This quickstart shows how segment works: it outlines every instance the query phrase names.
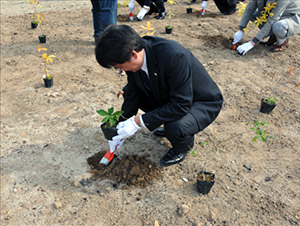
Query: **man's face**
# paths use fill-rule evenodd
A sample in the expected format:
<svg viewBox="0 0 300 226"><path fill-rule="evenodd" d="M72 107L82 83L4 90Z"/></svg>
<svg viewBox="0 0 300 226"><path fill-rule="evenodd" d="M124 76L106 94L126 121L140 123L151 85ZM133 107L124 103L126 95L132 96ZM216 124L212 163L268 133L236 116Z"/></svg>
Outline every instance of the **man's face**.
<svg viewBox="0 0 300 226"><path fill-rule="evenodd" d="M144 52L142 51L139 52L133 51L130 60L122 64L117 64L112 67L118 71L129 71L136 72L141 69L143 62L144 56Z"/></svg>

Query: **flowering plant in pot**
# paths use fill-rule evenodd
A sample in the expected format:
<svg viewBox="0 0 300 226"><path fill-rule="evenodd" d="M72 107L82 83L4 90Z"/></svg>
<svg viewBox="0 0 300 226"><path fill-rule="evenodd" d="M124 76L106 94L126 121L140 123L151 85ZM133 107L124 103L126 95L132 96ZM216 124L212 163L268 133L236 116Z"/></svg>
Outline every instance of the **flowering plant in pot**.
<svg viewBox="0 0 300 226"><path fill-rule="evenodd" d="M48 72L47 65L51 63L53 63L53 58L56 56L52 55L48 55L46 54L47 48L43 48L38 42L38 47L40 47L36 50L39 52L43 51L42 56L43 61L44 59L44 73L43 78L45 85L45 87L49 88L53 86L53 76L50 76Z"/></svg>
<svg viewBox="0 0 300 226"><path fill-rule="evenodd" d="M116 127L118 123L120 116L125 112L123 111L118 111L114 112L114 108L112 107L106 111L102 109L97 110L96 112L100 115L104 117L101 122L102 122L101 127L102 131L104 135L107 140L112 140L112 136L113 137L117 135L117 129Z"/></svg>
<svg viewBox="0 0 300 226"><path fill-rule="evenodd" d="M167 26L165 26L166 34L171 34L172 32L172 26L171 24L172 16L174 16L176 15L172 13L171 10L168 10L167 13L168 18L168 22L169 22ZM167 0L168 4L171 5L175 4L175 1L173 0Z"/></svg>
<svg viewBox="0 0 300 226"><path fill-rule="evenodd" d="M39 7L37 8L42 8L41 4L40 6L40 1L38 0L27 0L27 2L29 2L31 8L35 11L36 8ZM31 24L31 28L34 29L38 26L39 22L37 16L39 15L38 13L34 13L34 16L32 16Z"/></svg>
<svg viewBox="0 0 300 226"><path fill-rule="evenodd" d="M38 24L38 28L40 28L42 34L38 36L39 42L42 43L46 43L46 36L44 30L44 26L42 26L42 22L44 21L44 15L42 12L41 14L37 14L36 19L37 17Z"/></svg>

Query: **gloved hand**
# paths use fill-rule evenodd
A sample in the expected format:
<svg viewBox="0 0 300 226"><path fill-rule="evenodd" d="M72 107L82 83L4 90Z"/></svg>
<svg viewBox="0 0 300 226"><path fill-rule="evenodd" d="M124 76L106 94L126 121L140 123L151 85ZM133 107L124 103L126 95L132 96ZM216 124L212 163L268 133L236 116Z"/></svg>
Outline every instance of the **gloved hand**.
<svg viewBox="0 0 300 226"><path fill-rule="evenodd" d="M134 120L134 116L133 116L125 121L119 123L117 127L118 131L117 130L118 135L113 137L113 141L120 141L129 137L135 134L141 127L136 124Z"/></svg>
<svg viewBox="0 0 300 226"><path fill-rule="evenodd" d="M234 42L233 40L232 44L236 44L237 43L243 38L244 32L240 30L234 34Z"/></svg>
<svg viewBox="0 0 300 226"><path fill-rule="evenodd" d="M244 55L255 46L251 43L251 41L250 41L246 43L243 43L245 44L239 46L237 49L237 50L240 55Z"/></svg>
<svg viewBox="0 0 300 226"><path fill-rule="evenodd" d="M128 3L129 11L130 12L132 12L134 10L135 6L135 5L134 1L130 1L129 5Z"/></svg>
<svg viewBox="0 0 300 226"><path fill-rule="evenodd" d="M113 141L109 140L108 143L109 141L110 152L115 152L113 151L117 150L123 146L124 142L124 140L115 140L117 141L111 140Z"/></svg>
<svg viewBox="0 0 300 226"><path fill-rule="evenodd" d="M143 6L143 7L140 11L137 16L137 18L139 21L143 20L143 19L145 15L150 9L150 7L148 6Z"/></svg>
<svg viewBox="0 0 300 226"><path fill-rule="evenodd" d="M201 15L204 15L206 11L207 3L208 2L203 0L202 2L201 9L202 7L201 11Z"/></svg>

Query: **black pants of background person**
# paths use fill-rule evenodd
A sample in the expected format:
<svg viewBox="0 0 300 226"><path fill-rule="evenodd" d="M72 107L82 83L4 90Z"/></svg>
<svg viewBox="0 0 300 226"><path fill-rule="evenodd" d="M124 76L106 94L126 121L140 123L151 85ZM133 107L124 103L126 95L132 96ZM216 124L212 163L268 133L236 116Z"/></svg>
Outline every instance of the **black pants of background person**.
<svg viewBox="0 0 300 226"><path fill-rule="evenodd" d="M147 0L136 0L142 8L145 5L149 5L150 3L150 9L148 13L145 15L151 15L153 13L157 13L164 12L165 10L164 6L164 2L168 1L166 0L151 0L153 1Z"/></svg>
<svg viewBox="0 0 300 226"><path fill-rule="evenodd" d="M172 145L172 147L174 154L186 153L193 147L194 143L194 135L200 131L196 118L190 113L188 113L180 119L176 121L168 122L164 124L164 131L165 137L169 140ZM140 102L139 108L146 113L155 109L159 107L156 102L152 100L145 96ZM123 89L123 96L126 100L127 90L127 84ZM197 105L196 101L193 105Z"/></svg>
<svg viewBox="0 0 300 226"><path fill-rule="evenodd" d="M215 3L217 7L220 11L222 13L225 15L229 15L233 14L236 10L236 4L241 1L242 2L245 0L214 0Z"/></svg>

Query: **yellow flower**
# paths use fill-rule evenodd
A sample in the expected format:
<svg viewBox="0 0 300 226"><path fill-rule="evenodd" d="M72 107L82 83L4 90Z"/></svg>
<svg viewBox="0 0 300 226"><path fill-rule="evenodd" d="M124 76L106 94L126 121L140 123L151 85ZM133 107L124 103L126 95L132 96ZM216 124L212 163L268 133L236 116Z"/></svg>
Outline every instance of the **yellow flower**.
<svg viewBox="0 0 300 226"><path fill-rule="evenodd" d="M47 54L45 53L43 54L42 55L43 60L44 59L47 64L49 64L49 62L53 63L53 58L56 56L52 55L47 56Z"/></svg>
<svg viewBox="0 0 300 226"><path fill-rule="evenodd" d="M142 28L148 31L154 30L153 26L152 28L151 25L150 20L149 22L148 20L147 25L146 27L141 25Z"/></svg>
<svg viewBox="0 0 300 226"><path fill-rule="evenodd" d="M37 50L38 52L43 51L47 51L47 48L42 48L42 47L38 42L38 46L39 48Z"/></svg>
<svg viewBox="0 0 300 226"><path fill-rule="evenodd" d="M245 31L249 31L249 24L247 24L247 26L242 30Z"/></svg>
<svg viewBox="0 0 300 226"><path fill-rule="evenodd" d="M239 16L242 16L247 6L248 5L241 2L240 3L237 7L238 9Z"/></svg>
<svg viewBox="0 0 300 226"><path fill-rule="evenodd" d="M167 0L168 4L172 5L175 4L175 0Z"/></svg>

